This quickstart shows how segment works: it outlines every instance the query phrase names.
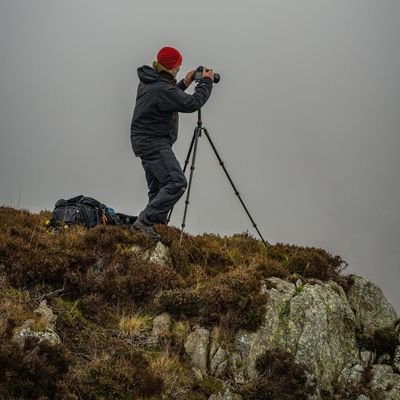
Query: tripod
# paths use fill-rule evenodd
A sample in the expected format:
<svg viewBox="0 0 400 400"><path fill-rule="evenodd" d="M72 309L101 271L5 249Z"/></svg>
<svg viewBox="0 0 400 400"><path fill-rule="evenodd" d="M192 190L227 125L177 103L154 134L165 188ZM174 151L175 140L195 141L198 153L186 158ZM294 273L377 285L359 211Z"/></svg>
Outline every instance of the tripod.
<svg viewBox="0 0 400 400"><path fill-rule="evenodd" d="M190 170L190 174L186 196L184 213L181 228L180 244L182 243L183 235L189 202L195 164L197 149L198 145L198 141L201 136L202 132L204 132L214 152L230 183L235 193L238 197L244 209L251 221L253 226L256 230L265 246L267 247L269 243L265 241L260 231L243 201L230 176L207 130L203 125L201 113L201 109L198 109L198 119L191 142L185 162L183 170L184 174L189 163L190 157L192 154L192 158ZM167 224L169 223L173 211L173 207L169 214Z"/></svg>

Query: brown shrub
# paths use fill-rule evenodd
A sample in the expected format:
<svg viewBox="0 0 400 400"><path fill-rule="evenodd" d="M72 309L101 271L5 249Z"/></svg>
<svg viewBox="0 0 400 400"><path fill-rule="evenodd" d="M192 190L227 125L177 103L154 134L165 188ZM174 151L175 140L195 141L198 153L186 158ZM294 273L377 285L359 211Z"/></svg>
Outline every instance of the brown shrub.
<svg viewBox="0 0 400 400"><path fill-rule="evenodd" d="M183 316L189 317L198 316L200 311L201 303L201 299L198 291L194 290L190 288L182 288L178 289L175 289L163 291L159 293L156 299L156 303L160 312L167 312L176 318Z"/></svg>
<svg viewBox="0 0 400 400"><path fill-rule="evenodd" d="M266 352L256 360L256 368L259 374L258 378L248 384L244 385L241 390L243 397L249 400L306 400L309 395L313 393L313 388L306 386L307 379L305 374L306 370L304 365L295 364L294 358L291 354L277 350L273 350Z"/></svg>
<svg viewBox="0 0 400 400"><path fill-rule="evenodd" d="M347 263L338 256L333 256L324 250L312 247L302 247L280 244L268 248L268 257L276 260L282 263L287 269L290 274L298 274L305 278L313 278L325 281L336 278L347 266Z"/></svg>
<svg viewBox="0 0 400 400"><path fill-rule="evenodd" d="M54 398L59 385L69 369L70 357L69 353L63 345L51 345L46 342L42 342L38 344L31 340L22 352L15 343L3 341L0 345L0 395L3 399L7 396L12 396L19 398L39 399L41 397L48 398Z"/></svg>
<svg viewBox="0 0 400 400"><path fill-rule="evenodd" d="M229 272L220 274L206 283L204 288L201 292L201 297L203 305L202 312L202 316L204 323L214 325L220 325L235 330L241 328L252 330L256 329L260 326L265 310L266 296L261 293L261 281L258 274L252 269L243 267L239 267Z"/></svg>
<svg viewBox="0 0 400 400"><path fill-rule="evenodd" d="M399 335L395 328L391 327L392 328L387 328L379 329L375 331L367 332L363 333L357 332L356 338L358 347L363 350L368 350L376 353L378 357L384 354L389 354L392 359L393 359L396 349L400 344Z"/></svg>
<svg viewBox="0 0 400 400"><path fill-rule="evenodd" d="M69 392L79 395L79 398L98 400L106 399L121 400L129 400L135 398L147 398L161 393L163 386L163 382L161 378L153 373L149 364L141 352L135 350L125 343L117 340L115 343L109 341L109 349L87 362L81 364L70 373L66 378L64 386L70 388Z"/></svg>

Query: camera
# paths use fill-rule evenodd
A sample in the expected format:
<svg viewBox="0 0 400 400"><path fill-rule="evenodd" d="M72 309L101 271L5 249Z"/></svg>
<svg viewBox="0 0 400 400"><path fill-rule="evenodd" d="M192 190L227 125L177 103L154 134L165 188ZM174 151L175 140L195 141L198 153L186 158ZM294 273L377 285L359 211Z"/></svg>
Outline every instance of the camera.
<svg viewBox="0 0 400 400"><path fill-rule="evenodd" d="M202 67L204 66L199 66L196 70L194 76L194 81L198 81L202 78L203 74L203 70L208 71L208 68ZM218 83L220 80L220 74L216 73L214 73L214 77L213 81L214 83Z"/></svg>

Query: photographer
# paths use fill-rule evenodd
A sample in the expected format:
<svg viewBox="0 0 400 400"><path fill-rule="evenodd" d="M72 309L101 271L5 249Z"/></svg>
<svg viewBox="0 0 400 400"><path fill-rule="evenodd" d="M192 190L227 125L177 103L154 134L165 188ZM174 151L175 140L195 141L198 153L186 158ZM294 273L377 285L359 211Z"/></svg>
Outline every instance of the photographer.
<svg viewBox="0 0 400 400"><path fill-rule="evenodd" d="M178 132L178 112L195 112L205 104L211 94L214 77L213 71L204 69L192 96L184 91L190 86L194 79L195 70L188 72L183 80L177 83L175 78L180 69L183 60L179 51L171 47L164 47L157 53L157 58L152 67L146 65L137 69L140 82L138 86L136 102L131 125L131 142L133 150L136 156L141 158L148 187L148 203L133 225L134 229L144 232L154 240L159 240L160 236L153 229L153 224L165 224L169 211L184 194L187 184L186 179L172 149L172 145L176 141Z"/></svg>

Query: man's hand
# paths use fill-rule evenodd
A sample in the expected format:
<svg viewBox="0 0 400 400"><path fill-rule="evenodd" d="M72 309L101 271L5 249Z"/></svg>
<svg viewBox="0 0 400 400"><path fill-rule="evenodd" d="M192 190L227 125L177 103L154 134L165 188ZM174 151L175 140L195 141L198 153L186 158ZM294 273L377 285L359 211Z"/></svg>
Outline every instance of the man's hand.
<svg viewBox="0 0 400 400"><path fill-rule="evenodd" d="M184 82L187 87L189 87L193 81L196 70L191 70L185 75Z"/></svg>
<svg viewBox="0 0 400 400"><path fill-rule="evenodd" d="M208 77L212 79L210 80L214 80L214 73L212 69L207 70L205 69L204 68L202 77Z"/></svg>

